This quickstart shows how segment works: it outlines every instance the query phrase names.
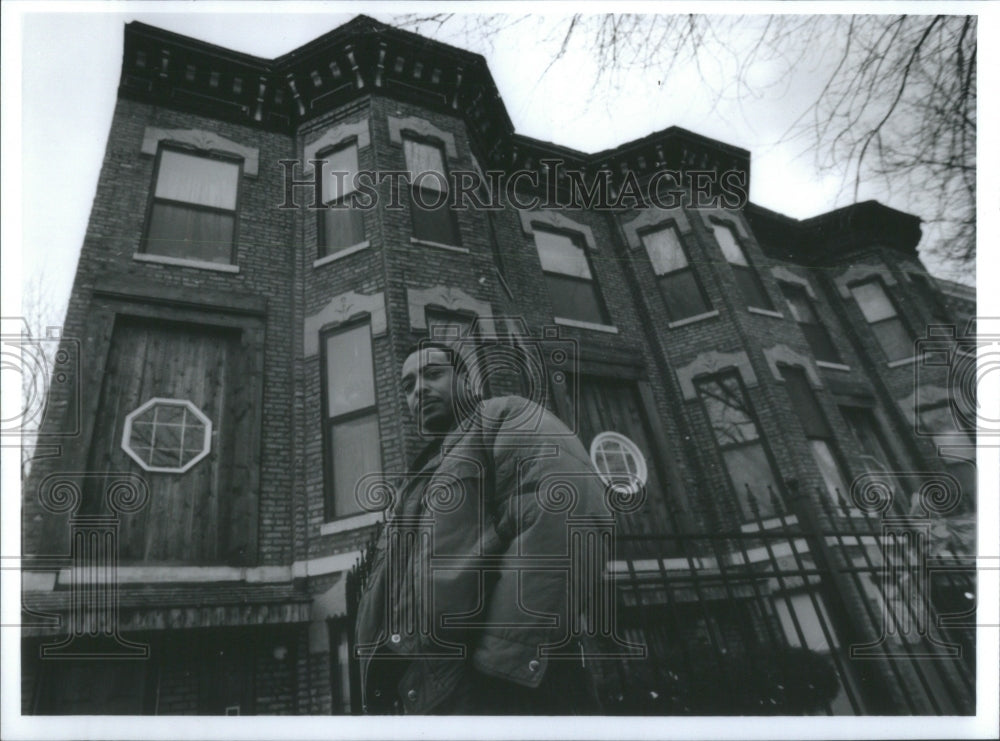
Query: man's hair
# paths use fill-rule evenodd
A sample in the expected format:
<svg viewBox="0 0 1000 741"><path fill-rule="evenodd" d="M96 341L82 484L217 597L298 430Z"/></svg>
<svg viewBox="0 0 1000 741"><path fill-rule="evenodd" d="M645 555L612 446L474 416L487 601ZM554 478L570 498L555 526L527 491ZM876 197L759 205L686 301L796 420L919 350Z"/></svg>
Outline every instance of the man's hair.
<svg viewBox="0 0 1000 741"><path fill-rule="evenodd" d="M405 357L408 357L417 351L436 350L444 353L455 372L460 374L469 372L469 368L455 346L446 342L440 340L424 339L410 345L407 350Z"/></svg>

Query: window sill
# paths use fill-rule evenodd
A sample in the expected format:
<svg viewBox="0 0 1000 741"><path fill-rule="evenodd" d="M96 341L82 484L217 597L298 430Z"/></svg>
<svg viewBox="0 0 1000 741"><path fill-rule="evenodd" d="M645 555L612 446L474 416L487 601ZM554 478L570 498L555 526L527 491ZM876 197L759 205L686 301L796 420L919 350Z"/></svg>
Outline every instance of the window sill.
<svg viewBox="0 0 1000 741"><path fill-rule="evenodd" d="M464 247L425 240L410 236L410 243L413 244L437 248L443 250L465 254L469 254L469 249Z"/></svg>
<svg viewBox="0 0 1000 741"><path fill-rule="evenodd" d="M775 311L754 307L747 307L747 311L751 313L774 318L783 319L784 317L782 313Z"/></svg>
<svg viewBox="0 0 1000 741"><path fill-rule="evenodd" d="M360 529L374 524L382 520L383 512L380 512L367 512L324 523L320 527L320 535L328 535Z"/></svg>
<svg viewBox="0 0 1000 741"><path fill-rule="evenodd" d="M846 372L851 371L851 367L847 365L843 364L826 361L816 360L816 365L821 368Z"/></svg>
<svg viewBox="0 0 1000 741"><path fill-rule="evenodd" d="M361 251L370 247L370 241L366 240L356 244L339 250L333 253L314 260L313 267L316 268L325 265Z"/></svg>
<svg viewBox="0 0 1000 741"><path fill-rule="evenodd" d="M618 329L614 326L581 321L558 317L554 317L554 324L565 326L591 330L603 332L611 334L618 334Z"/></svg>
<svg viewBox="0 0 1000 741"><path fill-rule="evenodd" d="M719 316L718 310L714 310L696 315L672 322L668 322L667 326L672 329L688 325Z"/></svg>
<svg viewBox="0 0 1000 741"><path fill-rule="evenodd" d="M167 256L145 253L133 253L133 260L141 262L197 268L235 274L240 272L238 265L217 263L205 261L171 257Z"/></svg>
<svg viewBox="0 0 1000 741"><path fill-rule="evenodd" d="M920 356L913 356L911 357L889 362L887 363L887 367L891 368L895 368L904 366L912 364L918 360L919 360Z"/></svg>

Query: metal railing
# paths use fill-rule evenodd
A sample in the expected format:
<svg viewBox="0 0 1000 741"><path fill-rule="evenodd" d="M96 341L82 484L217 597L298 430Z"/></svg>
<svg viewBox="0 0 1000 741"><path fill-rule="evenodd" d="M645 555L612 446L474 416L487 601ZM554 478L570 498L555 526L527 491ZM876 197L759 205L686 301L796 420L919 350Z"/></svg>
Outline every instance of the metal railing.
<svg viewBox="0 0 1000 741"><path fill-rule="evenodd" d="M592 660L607 714L704 715L735 714L966 714L975 712L975 563L972 545L940 535L960 518L895 513L886 508L861 506L827 492L799 493L791 481L783 495L759 499L747 491L751 516L726 528L655 535L616 534L616 554L607 564L606 577L614 582L617 637L646 647L645 657ZM371 562L371 547L348 579L348 619L353 623L356 605ZM357 680L353 673L352 696L357 696ZM769 503L765 513L757 502Z"/></svg>

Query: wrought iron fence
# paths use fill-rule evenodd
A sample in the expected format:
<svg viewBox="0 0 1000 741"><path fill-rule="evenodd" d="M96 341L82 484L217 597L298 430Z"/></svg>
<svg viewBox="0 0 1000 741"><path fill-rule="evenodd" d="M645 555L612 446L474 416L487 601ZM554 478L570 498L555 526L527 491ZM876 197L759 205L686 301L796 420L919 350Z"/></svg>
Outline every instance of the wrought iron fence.
<svg viewBox="0 0 1000 741"><path fill-rule="evenodd" d="M963 525L962 519L866 506L826 492L799 493L791 481L781 497L769 490L764 500L747 493L753 517L726 529L656 535L616 534L616 553L606 565L606 578L613 581L616 597L615 636L590 636L598 641L616 638L646 646L645 658L603 659L590 662L600 684L605 713L670 715L771 714L967 714L975 712L975 597L974 550L968 540L945 536ZM351 623L371 560L371 547L348 579L348 616ZM352 697L358 697L357 672L352 672ZM770 505L762 512L758 500Z"/></svg>

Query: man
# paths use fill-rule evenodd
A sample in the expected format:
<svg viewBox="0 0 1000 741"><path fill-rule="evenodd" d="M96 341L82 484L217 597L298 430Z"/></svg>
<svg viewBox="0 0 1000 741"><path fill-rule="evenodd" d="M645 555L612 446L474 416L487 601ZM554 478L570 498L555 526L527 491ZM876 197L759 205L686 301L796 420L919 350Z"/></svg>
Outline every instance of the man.
<svg viewBox="0 0 1000 741"><path fill-rule="evenodd" d="M600 594L601 567L587 569L585 579L568 567L572 531L606 516L603 486L579 440L557 418L529 400L514 396L478 401L472 391L469 371L456 351L444 343L424 342L410 352L402 367L402 383L408 405L429 443L416 459L397 495L376 548L358 609L357 634L364 708L368 713L527 714L599 713L597 698L578 636L584 632L580 606Z"/></svg>

